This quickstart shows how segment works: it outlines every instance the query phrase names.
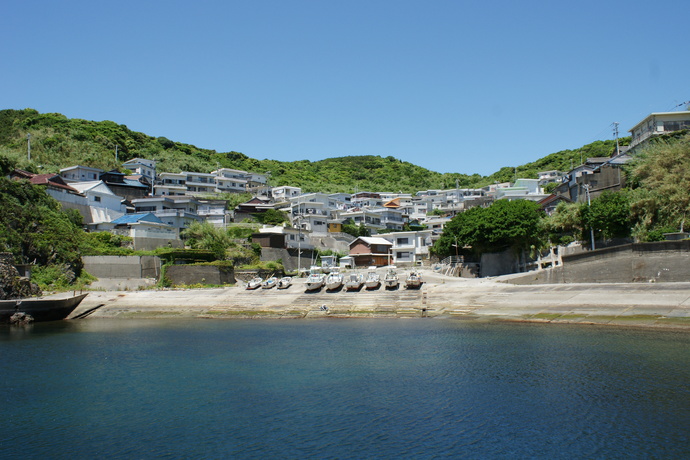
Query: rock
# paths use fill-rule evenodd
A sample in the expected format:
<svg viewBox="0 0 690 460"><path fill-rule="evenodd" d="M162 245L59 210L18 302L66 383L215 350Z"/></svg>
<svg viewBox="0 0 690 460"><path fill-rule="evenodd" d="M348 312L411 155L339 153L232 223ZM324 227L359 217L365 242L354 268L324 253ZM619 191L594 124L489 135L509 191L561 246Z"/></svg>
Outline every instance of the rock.
<svg viewBox="0 0 690 460"><path fill-rule="evenodd" d="M12 254L4 253L0 255L0 300L18 299L27 297L38 296L43 294L37 284L31 282L28 278L20 276L19 273L12 263Z"/></svg>

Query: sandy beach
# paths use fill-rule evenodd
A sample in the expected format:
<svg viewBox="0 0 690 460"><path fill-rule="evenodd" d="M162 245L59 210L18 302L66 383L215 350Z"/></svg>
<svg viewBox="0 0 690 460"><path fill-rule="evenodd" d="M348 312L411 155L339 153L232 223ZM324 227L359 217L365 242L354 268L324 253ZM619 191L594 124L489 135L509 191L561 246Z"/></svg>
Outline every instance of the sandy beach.
<svg viewBox="0 0 690 460"><path fill-rule="evenodd" d="M479 321L488 320L621 325L648 327L690 328L690 283L568 284L522 286L510 284L511 276L483 279L471 279L448 277L425 269L424 283L420 289L406 289L403 282L398 290L389 290L329 291L305 292L303 279L296 279L287 290L269 289L247 290L243 281L234 286L203 289L121 289L127 284L118 279L118 290L108 289L108 279L95 285L107 290L93 290L70 317L95 309L87 318L226 318L286 318L301 319L324 318L403 318L424 317Z"/></svg>

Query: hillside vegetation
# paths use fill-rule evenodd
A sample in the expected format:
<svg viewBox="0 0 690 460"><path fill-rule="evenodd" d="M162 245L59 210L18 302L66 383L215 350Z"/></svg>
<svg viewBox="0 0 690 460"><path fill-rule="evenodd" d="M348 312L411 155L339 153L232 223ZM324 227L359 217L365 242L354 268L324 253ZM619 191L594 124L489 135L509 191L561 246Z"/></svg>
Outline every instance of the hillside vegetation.
<svg viewBox="0 0 690 460"><path fill-rule="evenodd" d="M33 109L15 110L0 110L0 154L13 161L18 167L34 172L55 172L64 167L79 165L95 167L107 170L120 169L122 162L138 157L158 160L158 170L169 172L191 171L210 172L219 166L261 173L270 172L270 186L289 185L301 187L305 192L352 193L357 190L415 193L420 190L453 188L457 185L462 188L475 188L498 182L513 182L515 178L536 178L539 171L552 170L566 171L588 157L609 156L615 149L615 141L597 141L574 150L565 150L551 154L534 162L515 167L503 167L490 176L459 173L438 173L395 158L370 155L333 158L313 162L306 160L287 162L254 159L240 152L218 152L130 130L127 126L110 121L92 121L68 118L58 113L42 114ZM31 135L31 162L27 154L27 134Z"/></svg>

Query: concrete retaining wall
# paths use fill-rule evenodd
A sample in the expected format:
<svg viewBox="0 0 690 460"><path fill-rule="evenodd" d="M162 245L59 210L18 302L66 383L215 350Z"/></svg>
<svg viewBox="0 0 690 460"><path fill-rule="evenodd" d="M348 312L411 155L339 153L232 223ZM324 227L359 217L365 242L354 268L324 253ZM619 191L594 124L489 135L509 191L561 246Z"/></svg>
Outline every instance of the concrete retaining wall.
<svg viewBox="0 0 690 460"><path fill-rule="evenodd" d="M233 267L226 266L204 265L183 265L174 265L167 267L165 277L174 285L191 285L195 284L212 285L216 285L235 284L236 282Z"/></svg>
<svg viewBox="0 0 690 460"><path fill-rule="evenodd" d="M297 257L298 251L296 249L262 248L261 257L261 261L264 262L281 260L286 271L291 272L296 272L297 270L298 259L302 269L309 269L314 256L313 251L306 249L302 249L301 257Z"/></svg>
<svg viewBox="0 0 690 460"><path fill-rule="evenodd" d="M488 253L482 254L479 268L481 277L498 276L517 272L518 267L516 254L511 250L507 250L497 253Z"/></svg>
<svg viewBox="0 0 690 460"><path fill-rule="evenodd" d="M530 272L521 277L512 278L510 282L514 284L592 283L668 282L690 282L690 241L668 241L648 243L638 243L562 256L563 265L554 269Z"/></svg>
<svg viewBox="0 0 690 460"><path fill-rule="evenodd" d="M161 262L159 258L155 256L83 256L84 268L88 273L98 278L130 279L135 278L154 278L158 279L160 272Z"/></svg>

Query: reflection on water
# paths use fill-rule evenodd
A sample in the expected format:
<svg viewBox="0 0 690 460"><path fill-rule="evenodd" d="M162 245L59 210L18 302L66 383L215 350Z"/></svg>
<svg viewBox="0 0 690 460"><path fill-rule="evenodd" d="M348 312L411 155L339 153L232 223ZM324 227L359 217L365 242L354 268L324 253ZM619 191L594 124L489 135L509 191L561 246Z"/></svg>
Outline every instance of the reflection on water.
<svg viewBox="0 0 690 460"><path fill-rule="evenodd" d="M688 455L690 420L690 335L686 333L576 326L503 324L434 320L201 321L155 320L128 321L90 319L81 321L35 324L26 328L0 328L0 390L6 399L0 425L0 455L4 457L75 457L396 458L462 457L517 458L680 458Z"/></svg>

